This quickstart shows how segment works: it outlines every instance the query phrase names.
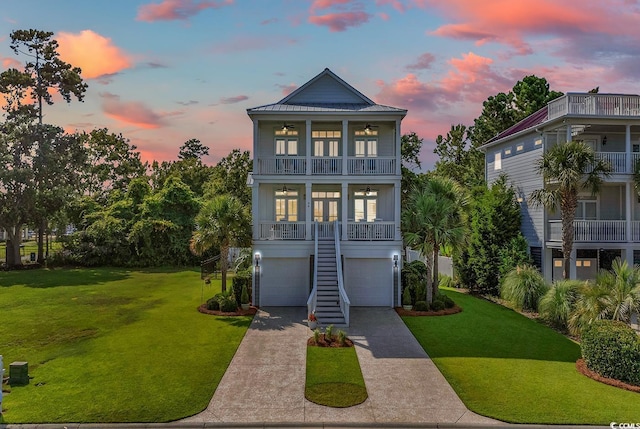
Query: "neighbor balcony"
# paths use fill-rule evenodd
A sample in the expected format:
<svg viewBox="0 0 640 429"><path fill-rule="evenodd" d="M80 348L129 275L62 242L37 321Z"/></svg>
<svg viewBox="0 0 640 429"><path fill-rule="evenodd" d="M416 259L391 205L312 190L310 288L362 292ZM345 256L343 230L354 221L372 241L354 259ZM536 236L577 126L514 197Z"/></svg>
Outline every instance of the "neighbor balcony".
<svg viewBox="0 0 640 429"><path fill-rule="evenodd" d="M640 242L640 221L634 221L630 222L631 229L629 238L627 235L627 220L577 220L573 222L574 234L574 242L587 242L600 243L623 242ZM562 220L552 220L548 222L548 241L553 241L558 242L562 241Z"/></svg>
<svg viewBox="0 0 640 429"><path fill-rule="evenodd" d="M548 119L552 120L566 115L577 116L620 117L629 117L640 116L640 96L636 95L599 94L585 93L579 94L575 93L569 93L548 103Z"/></svg>

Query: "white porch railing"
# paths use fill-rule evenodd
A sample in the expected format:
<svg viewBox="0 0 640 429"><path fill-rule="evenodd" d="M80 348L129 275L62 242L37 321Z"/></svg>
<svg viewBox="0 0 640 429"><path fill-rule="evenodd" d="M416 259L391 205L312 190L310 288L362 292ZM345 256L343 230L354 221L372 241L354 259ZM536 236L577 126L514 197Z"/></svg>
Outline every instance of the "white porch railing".
<svg viewBox="0 0 640 429"><path fill-rule="evenodd" d="M576 220L573 225L574 229L574 242L627 242L626 231L626 221L622 220ZM548 222L548 237L549 241L562 241L562 220L553 220Z"/></svg>
<svg viewBox="0 0 640 429"><path fill-rule="evenodd" d="M332 238L334 235L334 229L336 226L340 229L340 223L336 221L337 222L314 222L315 226L312 230L313 234L312 239L319 238Z"/></svg>
<svg viewBox="0 0 640 429"><path fill-rule="evenodd" d="M634 242L640 242L640 221L632 221L631 224L631 240Z"/></svg>
<svg viewBox="0 0 640 429"><path fill-rule="evenodd" d="M260 240L304 240L305 238L306 222L279 222L273 221L271 222L260 222Z"/></svg>
<svg viewBox="0 0 640 429"><path fill-rule="evenodd" d="M338 284L339 293L340 301L340 307L345 320L345 325L349 327L350 301L345 291L343 275L341 252L340 245L340 230L339 226L338 221L335 221L334 232L336 256L336 261Z"/></svg>
<svg viewBox="0 0 640 429"><path fill-rule="evenodd" d="M312 157L312 174L323 175L333 175L342 174L342 158L334 157Z"/></svg>
<svg viewBox="0 0 640 429"><path fill-rule="evenodd" d="M595 152L596 159L604 161L610 164L612 168L612 173L626 173L627 168L626 165L626 159L627 154L624 152Z"/></svg>
<svg viewBox="0 0 640 429"><path fill-rule="evenodd" d="M377 157L373 158L353 157L348 157L348 174L353 175L391 175L395 174L396 159L392 157Z"/></svg>
<svg viewBox="0 0 640 429"><path fill-rule="evenodd" d="M285 175L294 174L294 175L299 174L299 175L306 174L306 157L294 156L286 156L288 157L265 158L258 158L258 174L266 175L271 174L281 174Z"/></svg>
<svg viewBox="0 0 640 429"><path fill-rule="evenodd" d="M347 225L347 232L348 240L369 240L373 241L378 240L393 240L395 236L395 222L349 222Z"/></svg>
<svg viewBox="0 0 640 429"><path fill-rule="evenodd" d="M315 236L314 249L314 260L313 279L313 283L311 292L307 302L307 314L310 315L315 312L316 307L317 303L317 283L318 261L318 225L319 224L315 223L313 230Z"/></svg>
<svg viewBox="0 0 640 429"><path fill-rule="evenodd" d="M573 115L598 116L640 116L640 97L636 95L585 94L569 93L557 99L552 101L548 105L548 116L550 120L560 117L566 114Z"/></svg>

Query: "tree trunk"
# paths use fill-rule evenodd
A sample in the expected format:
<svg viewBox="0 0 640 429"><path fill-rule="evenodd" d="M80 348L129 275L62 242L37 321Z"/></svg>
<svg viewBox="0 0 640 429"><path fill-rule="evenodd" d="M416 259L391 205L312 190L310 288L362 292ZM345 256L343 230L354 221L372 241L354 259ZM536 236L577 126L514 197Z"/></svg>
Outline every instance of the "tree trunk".
<svg viewBox="0 0 640 429"><path fill-rule="evenodd" d="M20 250L21 239L20 232L21 232L19 227L17 228L6 228L7 235L6 248L6 262L8 268L14 268L22 266ZM17 229L17 233L15 232Z"/></svg>
<svg viewBox="0 0 640 429"><path fill-rule="evenodd" d="M220 251L221 249L220 259L220 263L222 279L222 284L221 288L223 293L227 292L226 291L226 283L227 277L228 263L229 245L222 245Z"/></svg>
<svg viewBox="0 0 640 429"><path fill-rule="evenodd" d="M562 233L563 268L563 279L569 279L570 277L571 256L574 240L574 223L578 200L577 191L568 191L561 196L561 201Z"/></svg>
<svg viewBox="0 0 640 429"><path fill-rule="evenodd" d="M433 255L431 251L426 255L427 269L427 274L426 297L427 303L431 303L433 300L433 274L432 276L433 270Z"/></svg>
<svg viewBox="0 0 640 429"><path fill-rule="evenodd" d="M44 265L44 237L46 226L46 222L43 218L38 226L37 251L37 262Z"/></svg>
<svg viewBox="0 0 640 429"><path fill-rule="evenodd" d="M434 244L434 248L433 277L433 298L435 298L439 292L438 263L439 250L439 246L436 244Z"/></svg>

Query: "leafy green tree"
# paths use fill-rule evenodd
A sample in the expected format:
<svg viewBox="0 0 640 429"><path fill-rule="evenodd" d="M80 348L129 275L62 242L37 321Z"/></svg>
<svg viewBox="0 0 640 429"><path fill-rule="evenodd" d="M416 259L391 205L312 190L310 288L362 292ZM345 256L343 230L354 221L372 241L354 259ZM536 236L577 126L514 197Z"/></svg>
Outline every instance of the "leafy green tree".
<svg viewBox="0 0 640 429"><path fill-rule="evenodd" d="M233 149L231 153L220 160L218 164L213 168L213 172L210 180L205 186L205 198L212 198L218 195L228 194L235 197L244 205L250 206L252 198L251 189L247 185L247 179L248 175L252 170L253 166L249 151L241 151L238 149Z"/></svg>
<svg viewBox="0 0 640 429"><path fill-rule="evenodd" d="M250 244L251 236L251 224L250 215L245 205L234 196L222 194L206 201L196 217L196 229L193 233L190 245L191 249L197 256L214 247L219 247L222 279L222 293L226 292L226 282L229 263L229 248L233 246L243 247Z"/></svg>
<svg viewBox="0 0 640 429"><path fill-rule="evenodd" d="M452 125L450 130L446 136L439 135L436 140L436 147L433 152L439 157L435 164L434 173L440 176L451 178L463 186L469 189L477 186L484 185L484 155L473 144L470 138L468 129L462 123L454 126Z"/></svg>
<svg viewBox="0 0 640 429"><path fill-rule="evenodd" d="M201 159L204 155L209 155L209 148L201 143L199 139L192 138L187 141L180 147L178 157L179 160L184 160L193 158L197 159Z"/></svg>
<svg viewBox="0 0 640 429"><path fill-rule="evenodd" d="M165 161L161 163L154 161L151 167L151 178L155 188L160 189L169 177L174 177L178 178L192 190L196 196L202 197L207 183L211 179L213 172L213 168L203 164L199 158L192 157L188 157L178 161Z"/></svg>
<svg viewBox="0 0 640 429"><path fill-rule="evenodd" d="M431 290L431 297L435 297L438 292L438 258L441 247L445 245L455 247L461 244L464 239L464 232L462 218L462 208L466 203L466 199L462 190L453 180L435 176L427 179L426 184L423 188L413 190L409 197L408 209L404 211L402 219L404 233L407 244L420 251L427 259L429 266L433 267L432 273L429 283Z"/></svg>
<svg viewBox="0 0 640 429"><path fill-rule="evenodd" d="M533 206L542 206L554 212L559 206L562 220L563 278L569 279L570 259L573 246L574 234L573 224L578 203L578 192L583 189L589 189L593 195L598 193L604 177L608 176L612 170L611 165L602 160L597 159L592 148L580 141L573 141L565 143L556 144L543 154L537 163L536 168L538 174L542 175L545 183L552 184L531 193L530 198Z"/></svg>
<svg viewBox="0 0 640 429"><path fill-rule="evenodd" d="M517 111L516 119L519 121L532 114L544 107L551 101L563 95L563 93L550 90L550 86L545 78L540 78L534 75L529 75L516 83L513 88L515 110Z"/></svg>
<svg viewBox="0 0 640 429"><path fill-rule="evenodd" d="M499 267L500 279L502 279L511 271L519 266L533 265L533 262L528 252L529 247L525 237L519 232L516 237L512 238L510 242L499 250L499 255L500 265Z"/></svg>
<svg viewBox="0 0 640 429"><path fill-rule="evenodd" d="M459 270L466 274L465 283L474 292L484 294L497 295L500 278L499 269L501 262L500 254L503 248L514 238L518 236L521 222L520 208L517 202L514 189L507 185L506 176L501 176L489 189L485 189L481 194L477 196L471 211L471 227L468 250L468 256L460 262L466 264Z"/></svg>

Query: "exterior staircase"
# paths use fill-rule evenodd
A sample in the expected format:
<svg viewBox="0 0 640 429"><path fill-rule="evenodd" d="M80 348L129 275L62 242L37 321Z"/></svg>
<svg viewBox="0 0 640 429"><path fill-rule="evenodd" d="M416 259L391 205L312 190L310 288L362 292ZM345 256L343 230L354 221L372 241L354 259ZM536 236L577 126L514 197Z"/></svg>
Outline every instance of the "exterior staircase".
<svg viewBox="0 0 640 429"><path fill-rule="evenodd" d="M338 274L336 260L336 247L334 238L323 238L318 239L317 266L317 272L315 273L317 284L317 294L315 315L316 315L319 325L324 326L333 325L337 327L342 327L346 326L345 318L340 307L340 301L338 281Z"/></svg>

